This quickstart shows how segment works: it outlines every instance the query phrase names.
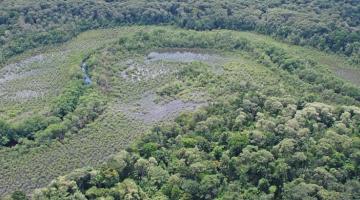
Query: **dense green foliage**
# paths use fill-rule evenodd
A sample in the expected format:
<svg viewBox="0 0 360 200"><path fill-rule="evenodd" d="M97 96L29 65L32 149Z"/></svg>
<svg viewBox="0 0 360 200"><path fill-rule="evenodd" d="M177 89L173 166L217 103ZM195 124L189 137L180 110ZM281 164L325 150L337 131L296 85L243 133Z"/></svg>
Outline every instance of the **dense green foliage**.
<svg viewBox="0 0 360 200"><path fill-rule="evenodd" d="M223 66L224 73L214 73L208 64L201 62L184 63L175 73L175 79L156 90L160 98L169 99L178 97L189 91L203 91L210 95L209 105L192 112L186 112L177 117L175 121L153 126L151 131L127 149L115 155L107 162L98 168L87 168L78 170L54 180L48 187L35 191L33 195L33 199L188 199L360 199L360 161L360 142L359 135L360 129L359 88L337 78L315 61L305 57L297 56L274 44L249 40L231 31L215 31L203 32L149 28L149 31L140 30L126 36L121 36L118 42L99 50L92 58L97 62L95 68L104 73L111 69L115 73L93 75L98 81L110 91L115 87L117 73L119 59L124 59L129 55L146 55L150 49L193 48L218 49L256 60L248 67L235 61L230 62ZM249 78L244 78L252 69L254 75Z"/></svg>
<svg viewBox="0 0 360 200"><path fill-rule="evenodd" d="M128 24L172 24L189 29L204 30L223 28L239 30L250 30L274 36L295 44L312 46L324 50L342 53L352 57L353 62L359 63L360 47L360 32L359 28L360 20L360 5L357 0L345 1L329 1L317 0L313 1L301 0L282 1L278 0L272 1L233 0L219 1L214 0L206 1L188 1L126 0L122 1L112 0L97 1L93 0L80 1L74 0L39 1L5 0L0 3L0 40L1 50L0 62L4 61L11 56L35 47L67 41L82 31L95 28L106 27Z"/></svg>
<svg viewBox="0 0 360 200"><path fill-rule="evenodd" d="M1 120L0 123L0 146L13 146L19 143L31 145L38 144L44 144L47 140L54 139L63 139L67 132L73 132L73 133L82 128L88 123L93 121L102 112L104 104L104 100L95 90L88 88L86 89L81 80L75 80L66 87L62 94L54 101L52 112L45 114L48 116L40 115L32 116L20 122L9 124L8 122Z"/></svg>
<svg viewBox="0 0 360 200"><path fill-rule="evenodd" d="M292 199L317 198L322 199L359 199L360 184L358 180L359 174L359 127L360 109L353 107L334 107L319 103L309 104L299 107L295 100L269 98L251 88L244 88L232 102L227 101L211 105L207 109L181 115L176 122L157 127L134 147L113 157L106 165L97 170L79 171L59 179L51 184L48 188L35 193L35 199L72 197L93 199L104 197L111 199L148 199L271 199L275 198Z"/></svg>

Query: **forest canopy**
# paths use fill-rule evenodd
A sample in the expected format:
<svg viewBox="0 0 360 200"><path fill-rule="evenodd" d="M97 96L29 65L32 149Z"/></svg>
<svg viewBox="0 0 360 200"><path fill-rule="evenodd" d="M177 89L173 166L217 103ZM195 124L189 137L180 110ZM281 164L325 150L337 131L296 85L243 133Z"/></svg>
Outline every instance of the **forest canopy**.
<svg viewBox="0 0 360 200"><path fill-rule="evenodd" d="M128 24L173 24L180 27L198 30L206 30L222 28L238 30L249 30L273 36L294 44L312 46L322 50L336 52L350 56L353 63L360 63L360 46L360 5L357 0L347 1L300 0L282 1L278 0L272 1L232 0L218 1L214 0L206 1L178 1L172 0L168 1L142 0L131 1L127 0L116 0L96 1L92 0L80 1L73 0L67 1L63 0L51 1L28 1L24 2L20 0L15 1L5 0L0 9L0 36L1 54L0 61L4 62L8 57L22 52L28 49L48 44L52 44L66 41L83 31L90 29Z"/></svg>

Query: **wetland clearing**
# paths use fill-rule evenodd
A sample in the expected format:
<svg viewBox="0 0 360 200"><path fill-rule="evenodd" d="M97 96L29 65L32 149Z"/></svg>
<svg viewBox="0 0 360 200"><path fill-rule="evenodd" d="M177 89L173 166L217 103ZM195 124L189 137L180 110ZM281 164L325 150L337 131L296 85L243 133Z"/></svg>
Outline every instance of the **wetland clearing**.
<svg viewBox="0 0 360 200"><path fill-rule="evenodd" d="M1 105L0 116L9 122L16 122L21 129L31 116L40 116L52 117L43 127L12 138L0 150L1 155L0 172L0 194L4 195L18 188L29 193L37 188L47 186L52 179L69 173L76 169L89 166L100 166L114 154L122 150L132 147L132 142L144 137L160 124L173 121L185 113L204 110L225 101L237 102L239 92L253 90L272 96L268 99L281 99L283 107L294 103L294 97L311 103L320 101L331 106L359 106L360 98L357 93L352 92L353 84L358 84L354 74L358 72L359 68L350 68L355 72L348 72L350 67L336 73L332 72L333 66L326 65L326 61L333 64L334 57L330 55L322 55L321 62L317 62L316 51L305 47L291 46L257 34L222 30L199 32L167 27L145 26L134 26L114 29L108 29L85 32L60 47L40 50L41 54L20 56L17 61L11 62L0 69L0 87ZM60 110L53 109L54 105L64 105L64 103L74 103ZM337 65L343 67L349 64L339 56ZM256 106L248 102L248 112L255 112ZM213 119L208 126L226 122ZM63 99L63 94L74 95L71 99ZM341 85L338 90L332 90L333 84ZM203 123L204 127L198 126L195 132L206 128ZM343 80L349 74L354 75L348 80ZM193 147L190 140L184 146ZM236 123L229 119L227 126ZM249 125L249 130L256 126ZM328 83L330 79L337 82ZM240 109L237 114L245 112ZM100 41L93 38L104 38ZM315 51L313 55L307 51ZM223 116L221 112L215 116Z"/></svg>

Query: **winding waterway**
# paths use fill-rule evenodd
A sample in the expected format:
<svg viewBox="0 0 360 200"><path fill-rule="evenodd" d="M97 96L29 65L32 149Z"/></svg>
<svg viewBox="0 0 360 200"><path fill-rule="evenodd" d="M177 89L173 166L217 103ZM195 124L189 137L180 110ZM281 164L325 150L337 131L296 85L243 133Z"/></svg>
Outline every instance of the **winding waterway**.
<svg viewBox="0 0 360 200"><path fill-rule="evenodd" d="M83 77L84 83L85 85L89 85L93 82L92 81L89 75L88 71L88 67L86 63L84 61L81 65L81 68L83 72Z"/></svg>

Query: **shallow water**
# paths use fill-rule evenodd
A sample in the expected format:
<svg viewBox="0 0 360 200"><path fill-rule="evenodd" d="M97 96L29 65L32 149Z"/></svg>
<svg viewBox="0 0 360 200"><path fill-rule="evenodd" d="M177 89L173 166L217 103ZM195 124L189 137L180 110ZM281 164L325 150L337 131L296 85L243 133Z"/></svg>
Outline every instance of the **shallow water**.
<svg viewBox="0 0 360 200"><path fill-rule="evenodd" d="M167 52L152 52L148 54L147 59L150 61L160 61L158 60L177 62L195 62L193 61L208 62L214 61L220 59L220 57L216 55L213 55L205 53L200 53L188 51L169 51Z"/></svg>
<svg viewBox="0 0 360 200"><path fill-rule="evenodd" d="M81 70L82 68L84 79L83 77L85 85L90 85L92 82L91 78L89 76L88 71L88 67L86 63L82 63L81 66Z"/></svg>

